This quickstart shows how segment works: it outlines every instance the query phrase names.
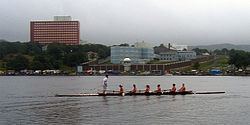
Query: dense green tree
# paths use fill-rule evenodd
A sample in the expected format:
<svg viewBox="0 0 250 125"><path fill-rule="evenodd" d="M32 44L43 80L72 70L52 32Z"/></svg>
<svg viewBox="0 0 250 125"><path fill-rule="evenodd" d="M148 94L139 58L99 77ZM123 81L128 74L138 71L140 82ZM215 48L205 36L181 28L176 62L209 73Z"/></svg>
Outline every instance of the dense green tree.
<svg viewBox="0 0 250 125"><path fill-rule="evenodd" d="M123 43L123 44L118 45L120 46L129 46L129 44L127 43Z"/></svg>
<svg viewBox="0 0 250 125"><path fill-rule="evenodd" d="M25 43L26 48L25 52L26 50L25 54L31 55L35 55L43 53L42 52L42 46L38 44L29 42L27 43Z"/></svg>
<svg viewBox="0 0 250 125"><path fill-rule="evenodd" d="M10 54L24 54L31 55L40 54L42 52L41 45L33 43L27 42L29 43L13 42L9 42L2 40L0 40L0 59L1 59L5 58L3 57Z"/></svg>
<svg viewBox="0 0 250 125"><path fill-rule="evenodd" d="M46 49L42 49L42 45L34 43L28 42L9 42L4 40L0 40L0 59L2 62L2 64L6 64L7 67L7 63L8 61L8 65L7 69L14 69L15 65L15 63L12 62L17 60L12 60L18 55L25 57L25 58L28 57L28 61L30 60L30 64L29 62L26 63L28 64L23 67L27 67L31 69L37 70L54 69L59 69L64 66L71 67L75 67L75 66L87 61L87 53L91 51L97 53L99 59L100 58L105 58L109 56L110 56L110 47L104 46L106 45L96 44L74 45L54 44L50 44L46 46ZM17 63L16 65L18 65L21 63Z"/></svg>
<svg viewBox="0 0 250 125"><path fill-rule="evenodd" d="M228 55L229 54L229 50L226 48L224 48L220 51L222 51L223 55Z"/></svg>
<svg viewBox="0 0 250 125"><path fill-rule="evenodd" d="M10 69L17 71L24 70L22 69L27 69L29 64L29 60L24 56L22 55L18 55L13 58L8 60L6 64L7 68Z"/></svg>
<svg viewBox="0 0 250 125"><path fill-rule="evenodd" d="M196 52L197 55L202 55L204 53L208 53L210 52L206 49L205 49L193 48L195 49L191 49Z"/></svg>
<svg viewBox="0 0 250 125"><path fill-rule="evenodd" d="M229 64L234 65L236 65L234 66L238 68L242 68L245 69L249 64L250 66L250 53L248 52L247 52L240 50L232 50L234 49L230 50L229 55Z"/></svg>
<svg viewBox="0 0 250 125"><path fill-rule="evenodd" d="M39 55L35 56L31 64L31 69L36 70L42 70L49 69L53 68L51 62L50 64L49 58L45 55Z"/></svg>
<svg viewBox="0 0 250 125"><path fill-rule="evenodd" d="M200 66L199 62L195 62L192 67L197 70L197 68L198 70Z"/></svg>
<svg viewBox="0 0 250 125"><path fill-rule="evenodd" d="M87 58L85 54L79 53L70 53L66 55L64 60L64 64L68 65L66 66L74 67L81 64L82 63L87 61Z"/></svg>
<svg viewBox="0 0 250 125"><path fill-rule="evenodd" d="M53 57L54 59L59 60L63 58L64 53L63 49L64 51L64 45L60 44L50 44L47 49L47 54Z"/></svg>
<svg viewBox="0 0 250 125"><path fill-rule="evenodd" d="M225 48L224 48L221 50L217 49L213 51L213 54L218 55L228 55L229 54L229 50Z"/></svg>

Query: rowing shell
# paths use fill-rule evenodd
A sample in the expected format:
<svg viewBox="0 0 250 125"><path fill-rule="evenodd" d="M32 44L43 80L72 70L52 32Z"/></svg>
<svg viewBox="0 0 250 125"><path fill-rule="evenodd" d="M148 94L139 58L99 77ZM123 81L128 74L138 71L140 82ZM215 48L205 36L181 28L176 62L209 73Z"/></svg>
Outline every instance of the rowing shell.
<svg viewBox="0 0 250 125"><path fill-rule="evenodd" d="M123 93L100 93L90 94L86 93L80 94L57 94L54 96L59 97L78 97L93 96L144 96L159 95L184 95L199 94L221 94L226 93L222 91L212 92L196 92L190 91L187 91L183 92L165 92L159 93L155 92L145 93L131 93L129 92L121 94Z"/></svg>

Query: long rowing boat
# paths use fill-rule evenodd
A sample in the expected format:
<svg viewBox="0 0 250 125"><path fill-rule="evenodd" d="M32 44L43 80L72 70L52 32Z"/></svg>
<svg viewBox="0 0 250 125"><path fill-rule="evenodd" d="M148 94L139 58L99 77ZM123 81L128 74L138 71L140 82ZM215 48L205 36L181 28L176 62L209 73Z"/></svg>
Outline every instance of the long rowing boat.
<svg viewBox="0 0 250 125"><path fill-rule="evenodd" d="M133 93L129 92L123 93L114 92L110 93L98 93L90 94L86 93L74 94L57 94L54 96L59 97L77 97L94 96L143 96L160 95L183 95L200 94L221 94L226 93L222 91L210 92L196 92L190 91L186 91L184 92L165 92L159 93L155 92L145 93Z"/></svg>

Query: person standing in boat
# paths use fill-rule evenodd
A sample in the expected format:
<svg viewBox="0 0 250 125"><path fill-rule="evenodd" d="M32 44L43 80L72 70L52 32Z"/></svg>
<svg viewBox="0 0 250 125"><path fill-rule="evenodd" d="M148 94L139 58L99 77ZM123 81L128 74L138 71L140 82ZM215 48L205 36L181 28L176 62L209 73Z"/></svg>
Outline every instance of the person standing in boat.
<svg viewBox="0 0 250 125"><path fill-rule="evenodd" d="M136 93L137 92L137 88L135 84L133 84L133 89L132 87L131 93Z"/></svg>
<svg viewBox="0 0 250 125"><path fill-rule="evenodd" d="M150 93L150 86L148 85L146 85L145 93L148 94Z"/></svg>
<svg viewBox="0 0 250 125"><path fill-rule="evenodd" d="M107 87L108 81L108 75L105 75L105 78L103 80L103 94L106 94Z"/></svg>
<svg viewBox="0 0 250 125"><path fill-rule="evenodd" d="M182 87L177 91L181 92L185 92L186 91L185 84L182 84Z"/></svg>
<svg viewBox="0 0 250 125"><path fill-rule="evenodd" d="M176 92L176 88L174 83L172 87L170 90L170 92Z"/></svg>

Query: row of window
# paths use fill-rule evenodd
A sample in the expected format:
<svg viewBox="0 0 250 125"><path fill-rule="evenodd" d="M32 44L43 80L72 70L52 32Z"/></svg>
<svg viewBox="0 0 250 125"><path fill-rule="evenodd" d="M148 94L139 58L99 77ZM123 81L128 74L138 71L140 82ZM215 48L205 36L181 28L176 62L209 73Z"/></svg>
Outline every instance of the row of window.
<svg viewBox="0 0 250 125"><path fill-rule="evenodd" d="M36 41L34 42L43 43L78 43L78 41Z"/></svg>
<svg viewBox="0 0 250 125"><path fill-rule="evenodd" d="M175 61L177 59L171 58L161 58L161 60L166 60Z"/></svg>
<svg viewBox="0 0 250 125"><path fill-rule="evenodd" d="M195 55L174 55L168 54L164 54L160 56L165 57L176 57L174 56L183 57L195 57Z"/></svg>
<svg viewBox="0 0 250 125"><path fill-rule="evenodd" d="M33 37L78 37L78 34L35 34L33 35L31 36Z"/></svg>
<svg viewBox="0 0 250 125"><path fill-rule="evenodd" d="M59 32L55 31L53 32L31 32L32 34L37 35L42 34L40 35L45 34L78 34L79 32L74 31L76 32L67 32L63 31L65 32Z"/></svg>
<svg viewBox="0 0 250 125"><path fill-rule="evenodd" d="M57 40L79 40L75 38L34 38L34 41L45 40L47 41L54 40L52 41Z"/></svg>
<svg viewBox="0 0 250 125"><path fill-rule="evenodd" d="M51 27L58 26L62 27L60 26L80 26L77 24L38 24L34 23L36 24L32 24L32 26L37 27L42 27L46 26Z"/></svg>
<svg viewBox="0 0 250 125"><path fill-rule="evenodd" d="M79 30L79 28L75 27L76 28L72 27L74 28L70 27L66 28L68 27L56 27L54 28L35 28L31 30L35 30L38 31L51 30L67 30L65 31L72 30Z"/></svg>
<svg viewBox="0 0 250 125"><path fill-rule="evenodd" d="M37 37L78 37L78 34L35 34L32 36Z"/></svg>
<svg viewBox="0 0 250 125"><path fill-rule="evenodd" d="M80 41L77 39L36 39L32 41L38 41L36 42L43 41Z"/></svg>
<svg viewBox="0 0 250 125"><path fill-rule="evenodd" d="M57 43L55 42L62 43L78 43L78 41L61 41L57 40L59 41L35 41L33 42L44 43Z"/></svg>
<svg viewBox="0 0 250 125"><path fill-rule="evenodd" d="M77 22L33 22L30 24L35 25L70 25L71 24L76 25L80 24Z"/></svg>
<svg viewBox="0 0 250 125"><path fill-rule="evenodd" d="M48 36L49 35L54 35L52 36L57 35L78 35L78 33L71 33L73 32L65 33L61 33L53 32L55 33L51 32L53 33L42 32L36 33L38 32L34 32L33 35L38 35L36 36L40 35L44 35Z"/></svg>
<svg viewBox="0 0 250 125"><path fill-rule="evenodd" d="M80 30L78 29L34 29L31 31L42 32L76 32Z"/></svg>
<svg viewBox="0 0 250 125"><path fill-rule="evenodd" d="M38 27L33 27L33 29L63 29L61 28L66 29L77 29L80 27L76 26L56 26L52 27L46 26L36 26Z"/></svg>
<svg viewBox="0 0 250 125"><path fill-rule="evenodd" d="M43 24L50 25L61 25L74 24L79 24L79 22L77 21L69 21L65 22L61 21L56 22L58 21L52 21L50 22L30 22L33 23L35 25L45 25Z"/></svg>
<svg viewBox="0 0 250 125"><path fill-rule="evenodd" d="M72 34L74 33L69 34L71 33L66 34L58 33L55 33L51 34L34 34L31 36L40 36L44 37L55 36L78 36L78 34Z"/></svg>
<svg viewBox="0 0 250 125"><path fill-rule="evenodd" d="M161 55L163 57L173 57L178 55L167 54Z"/></svg>
<svg viewBox="0 0 250 125"><path fill-rule="evenodd" d="M179 55L179 57L195 57L195 55Z"/></svg>

